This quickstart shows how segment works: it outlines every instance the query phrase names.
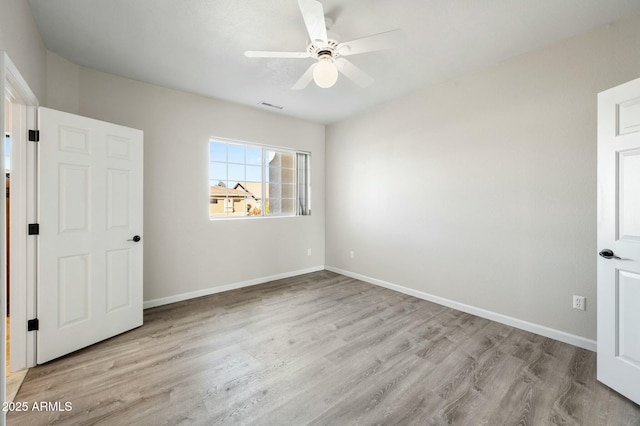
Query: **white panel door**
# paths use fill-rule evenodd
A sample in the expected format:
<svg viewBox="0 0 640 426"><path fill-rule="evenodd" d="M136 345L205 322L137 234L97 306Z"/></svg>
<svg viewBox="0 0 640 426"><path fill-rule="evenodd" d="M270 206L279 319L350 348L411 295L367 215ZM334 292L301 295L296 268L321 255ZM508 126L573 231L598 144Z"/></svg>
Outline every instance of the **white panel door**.
<svg viewBox="0 0 640 426"><path fill-rule="evenodd" d="M599 94L598 99L598 245L599 249L598 266L598 335L597 374L599 380L640 405L640 78Z"/></svg>
<svg viewBox="0 0 640 426"><path fill-rule="evenodd" d="M142 268L143 248L141 237L143 222L143 135L141 131L45 108L39 108L39 212L40 234L38 238L38 314L37 363L43 363L141 325L143 320Z"/></svg>

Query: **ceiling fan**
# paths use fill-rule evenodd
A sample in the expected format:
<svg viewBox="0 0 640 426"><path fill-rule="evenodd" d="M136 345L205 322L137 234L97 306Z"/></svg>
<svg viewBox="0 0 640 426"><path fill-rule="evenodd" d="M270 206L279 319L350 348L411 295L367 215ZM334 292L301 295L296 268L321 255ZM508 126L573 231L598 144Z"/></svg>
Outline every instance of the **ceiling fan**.
<svg viewBox="0 0 640 426"><path fill-rule="evenodd" d="M304 89L313 79L319 87L328 88L334 85L337 80L339 72L361 87L366 87L372 84L374 80L368 75L344 57L357 54L390 48L401 30L393 30L342 43L338 42L327 37L327 27L322 4L316 0L297 0L311 41L304 52L246 51L245 56L255 58L313 58L318 61L313 63L294 85L292 89L297 90Z"/></svg>

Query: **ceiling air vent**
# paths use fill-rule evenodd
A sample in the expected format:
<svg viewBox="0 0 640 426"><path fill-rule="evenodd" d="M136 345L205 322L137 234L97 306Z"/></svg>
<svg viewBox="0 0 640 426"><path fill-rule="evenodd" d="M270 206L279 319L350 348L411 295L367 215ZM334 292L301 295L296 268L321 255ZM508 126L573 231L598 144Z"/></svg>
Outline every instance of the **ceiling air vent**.
<svg viewBox="0 0 640 426"><path fill-rule="evenodd" d="M258 104L263 106L267 106L268 107L277 109L281 110L284 108L281 106L275 105L264 101L260 101Z"/></svg>

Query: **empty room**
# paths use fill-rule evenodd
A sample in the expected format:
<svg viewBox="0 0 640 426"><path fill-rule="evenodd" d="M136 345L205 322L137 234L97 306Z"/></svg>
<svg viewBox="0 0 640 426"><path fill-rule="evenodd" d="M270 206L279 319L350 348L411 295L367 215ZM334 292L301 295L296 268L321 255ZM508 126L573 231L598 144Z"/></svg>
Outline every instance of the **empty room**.
<svg viewBox="0 0 640 426"><path fill-rule="evenodd" d="M5 202L1 209L0 278L6 290L0 293L4 316L0 367L1 425L85 424L434 425L640 425L640 2L636 0L441 1L317 0L0 0L0 119L4 129Z"/></svg>

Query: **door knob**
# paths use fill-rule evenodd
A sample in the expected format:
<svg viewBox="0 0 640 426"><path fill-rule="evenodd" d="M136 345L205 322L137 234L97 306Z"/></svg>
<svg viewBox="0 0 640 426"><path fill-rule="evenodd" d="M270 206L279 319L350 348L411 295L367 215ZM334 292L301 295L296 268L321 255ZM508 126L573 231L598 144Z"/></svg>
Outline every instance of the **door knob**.
<svg viewBox="0 0 640 426"><path fill-rule="evenodd" d="M608 249L604 249L598 254L602 257L608 259L621 259L620 257L616 256L612 250Z"/></svg>
<svg viewBox="0 0 640 426"><path fill-rule="evenodd" d="M142 238L138 235L134 235L132 239L126 240L128 241L139 242L141 239Z"/></svg>

